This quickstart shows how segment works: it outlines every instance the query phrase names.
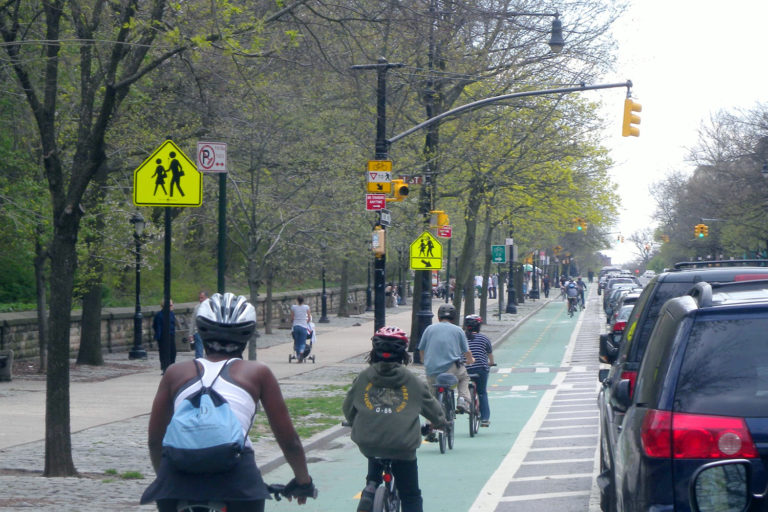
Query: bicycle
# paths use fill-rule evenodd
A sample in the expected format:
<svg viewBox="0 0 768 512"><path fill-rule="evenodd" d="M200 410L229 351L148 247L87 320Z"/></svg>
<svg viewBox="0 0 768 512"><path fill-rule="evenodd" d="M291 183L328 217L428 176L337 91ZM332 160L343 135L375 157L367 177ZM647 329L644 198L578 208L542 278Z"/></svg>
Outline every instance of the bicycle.
<svg viewBox="0 0 768 512"><path fill-rule="evenodd" d="M469 422L469 431L470 437L474 437L479 432L480 418L480 410L479 397L474 380L480 376L476 374L469 374L470 379L469 387L470 401L470 408L468 416Z"/></svg>
<svg viewBox="0 0 768 512"><path fill-rule="evenodd" d="M577 312L577 298L573 297L569 297L568 300L568 313L569 317L573 317L574 313Z"/></svg>
<svg viewBox="0 0 768 512"><path fill-rule="evenodd" d="M176 512L226 512L227 508L225 502L211 501L196 501L180 500L177 505ZM272 494L276 501L280 501L282 497L293 498L302 497L293 492L285 492L286 485L280 484L271 484L267 485L268 493ZM318 492L314 487L312 495L307 497L317 498Z"/></svg>
<svg viewBox="0 0 768 512"><path fill-rule="evenodd" d="M443 408L446 419L446 423L443 429L435 429L438 434L438 440L441 454L446 452L446 443L449 449L453 449L454 443L454 422L456 413L455 396L454 390L458 382L457 376L449 373L443 373L438 375L434 385L436 389L436 398Z"/></svg>
<svg viewBox="0 0 768 512"><path fill-rule="evenodd" d="M382 484L376 490L373 502L372 512L400 512L400 500L395 483L395 478L392 469L392 459L375 459L383 465L382 472Z"/></svg>

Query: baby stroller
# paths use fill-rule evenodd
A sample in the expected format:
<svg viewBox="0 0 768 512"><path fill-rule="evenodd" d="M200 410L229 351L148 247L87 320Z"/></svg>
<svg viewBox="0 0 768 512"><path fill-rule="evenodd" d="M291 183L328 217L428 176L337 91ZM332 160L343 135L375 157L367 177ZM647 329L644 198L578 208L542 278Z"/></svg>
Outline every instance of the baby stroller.
<svg viewBox="0 0 768 512"><path fill-rule="evenodd" d="M313 346L316 341L315 325L312 321L308 323L309 328L308 330L306 344L304 350L302 354L302 363L310 359L315 364L315 356L310 354ZM288 359L289 363L294 360L298 360L296 354L290 353Z"/></svg>

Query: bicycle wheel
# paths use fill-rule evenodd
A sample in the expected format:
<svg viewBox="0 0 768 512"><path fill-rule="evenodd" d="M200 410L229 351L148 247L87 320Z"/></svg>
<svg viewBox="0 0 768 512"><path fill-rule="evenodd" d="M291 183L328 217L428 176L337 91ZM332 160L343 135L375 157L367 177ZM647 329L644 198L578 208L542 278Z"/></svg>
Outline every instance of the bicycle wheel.
<svg viewBox="0 0 768 512"><path fill-rule="evenodd" d="M386 484L385 484L378 487L375 493L372 508L372 512L386 512L389 510L386 507L389 492Z"/></svg>
<svg viewBox="0 0 768 512"><path fill-rule="evenodd" d="M450 413L450 420L446 427L446 432L448 448L453 450L454 442L454 428L455 424L456 408L454 396L453 392L446 394L446 408Z"/></svg>
<svg viewBox="0 0 768 512"><path fill-rule="evenodd" d="M446 449L446 435L447 431L444 427L442 431L438 432L438 440L441 453L445 453ZM446 415L446 421L448 421L448 411L445 406L446 396L447 396L445 392L438 392L437 399L443 408Z"/></svg>
<svg viewBox="0 0 768 512"><path fill-rule="evenodd" d="M439 446L441 454L444 454L446 451L447 433L447 429L448 427L446 425L443 432L439 432L438 435Z"/></svg>
<svg viewBox="0 0 768 512"><path fill-rule="evenodd" d="M475 386L470 386L470 401L469 424L469 429L470 437L474 437L477 433L479 428L480 419L479 414L479 399L476 390Z"/></svg>
<svg viewBox="0 0 768 512"><path fill-rule="evenodd" d="M222 512L225 508L225 504L218 502L199 502L179 501L177 505L177 512Z"/></svg>

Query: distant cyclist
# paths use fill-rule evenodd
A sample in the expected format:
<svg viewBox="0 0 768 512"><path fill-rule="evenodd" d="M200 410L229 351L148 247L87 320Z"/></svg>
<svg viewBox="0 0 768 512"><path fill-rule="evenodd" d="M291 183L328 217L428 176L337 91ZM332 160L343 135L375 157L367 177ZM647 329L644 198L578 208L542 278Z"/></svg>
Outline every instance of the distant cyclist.
<svg viewBox="0 0 768 512"><path fill-rule="evenodd" d="M178 500L226 502L228 512L262 512L269 493L256 464L252 443L247 435L256 413L257 405L260 401L276 439L295 476L286 487L286 492L298 497L298 503L302 504L313 494L314 488L307 466L303 447L291 421L276 378L267 366L257 361L242 361L242 354L256 327L256 310L244 297L226 293L222 296L217 293L200 304L196 324L205 349L205 357L171 365L162 378L151 410L148 441L151 461L157 477L145 491L141 499L142 505L156 500L159 512L176 512ZM199 390L203 384L211 387L227 400L239 421L246 436L245 448L234 468L220 473L207 474L184 472L175 468L163 453L162 441L174 411L187 398Z"/></svg>
<svg viewBox="0 0 768 512"><path fill-rule="evenodd" d="M492 346L490 339L485 335L480 333L480 329L482 322L482 318L478 315L467 315L464 320L464 327L468 341L469 348L474 358L475 363L466 367L468 374L475 374L479 376L474 379L479 400L480 408L480 427L489 427L490 423L490 410L487 392L487 383L490 370L490 365L495 365Z"/></svg>
<svg viewBox="0 0 768 512"><path fill-rule="evenodd" d="M469 365L474 364L474 359L469 349L464 331L453 323L457 314L456 309L451 303L441 305L438 309L438 323L429 325L423 333L419 344L419 348L429 384L433 386L438 375L445 372L454 374L458 380L458 395L457 408L465 412L469 412L469 378L463 360Z"/></svg>
<svg viewBox="0 0 768 512"><path fill-rule="evenodd" d="M577 302L579 298L579 289L574 281L571 280L566 283L565 288L565 295L567 299L566 304L566 308L567 312L570 312L572 303L575 309Z"/></svg>
<svg viewBox="0 0 768 512"><path fill-rule="evenodd" d="M368 459L366 482L357 510L363 512L372 510L375 491L381 483L383 466L377 459L392 459L392 469L403 512L423 512L423 502L419 485L416 451L421 444L420 414L438 426L446 422L442 408L424 382L405 367L410 360L407 350L408 340L405 332L396 327L382 327L372 337L372 349L368 356L369 367L359 374L346 396L343 406L344 416L352 426L351 438Z"/></svg>
<svg viewBox="0 0 768 512"><path fill-rule="evenodd" d="M578 277L575 283L578 289L580 302L582 309L585 307L585 296L587 289L587 284L583 281L581 277Z"/></svg>

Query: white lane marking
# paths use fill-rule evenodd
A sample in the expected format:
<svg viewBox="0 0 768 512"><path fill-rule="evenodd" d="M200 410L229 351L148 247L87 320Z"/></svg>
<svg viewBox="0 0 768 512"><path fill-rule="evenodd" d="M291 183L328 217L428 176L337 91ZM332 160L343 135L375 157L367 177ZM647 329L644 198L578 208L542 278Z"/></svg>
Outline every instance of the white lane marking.
<svg viewBox="0 0 768 512"><path fill-rule="evenodd" d="M594 419L598 419L597 415L593 416L587 416L571 418L547 418L546 421L566 421L577 420Z"/></svg>
<svg viewBox="0 0 768 512"><path fill-rule="evenodd" d="M593 462L594 459L591 457L589 458L561 459L556 460L534 461L530 461L528 462L524 461L519 464L529 466L533 465L550 464L574 463L583 462Z"/></svg>
<svg viewBox="0 0 768 512"><path fill-rule="evenodd" d="M523 501L536 500L567 497L586 496L590 495L589 491L573 491L569 492L559 492L535 494L515 496L505 496L499 499L500 502L510 502Z"/></svg>
<svg viewBox="0 0 768 512"><path fill-rule="evenodd" d="M535 481L555 479L567 479L576 478L591 477L593 473L576 473L572 474L550 475L545 475L524 477L520 477L511 479L510 482L518 482Z"/></svg>
<svg viewBox="0 0 768 512"><path fill-rule="evenodd" d="M558 390L567 389L563 382L567 375L567 372L556 372L551 384L555 387L544 392L538 406L521 431L512 447L495 472L487 481L470 508L474 512L493 512L504 497L504 492L511 478L519 469L526 454L533 444L536 433L541 427ZM561 366L565 366L565 362L571 360L578 334L581 329L583 315L580 315L565 352ZM591 418L569 418L568 422L579 419L593 419Z"/></svg>
<svg viewBox="0 0 768 512"><path fill-rule="evenodd" d="M591 437L596 438L598 434L594 433L595 434L582 434L563 436L540 436L536 438L537 442L539 440L566 439L581 438Z"/></svg>
<svg viewBox="0 0 768 512"><path fill-rule="evenodd" d="M586 446L563 446L540 448L531 448L528 452L535 452L556 451L570 450L583 449L594 449L594 444ZM534 463L532 460L530 463Z"/></svg>

